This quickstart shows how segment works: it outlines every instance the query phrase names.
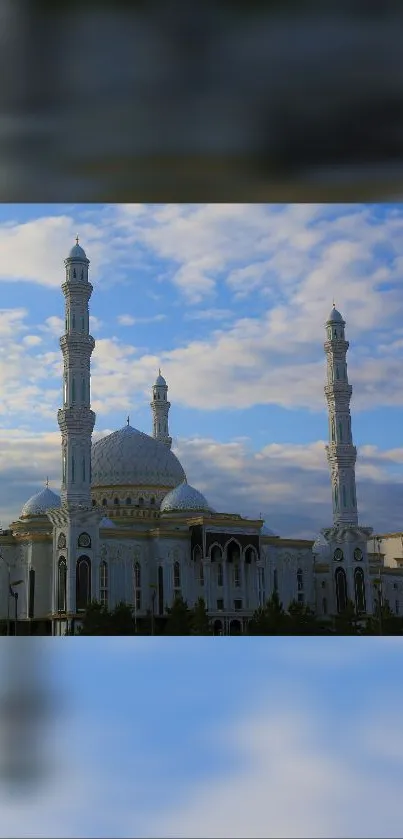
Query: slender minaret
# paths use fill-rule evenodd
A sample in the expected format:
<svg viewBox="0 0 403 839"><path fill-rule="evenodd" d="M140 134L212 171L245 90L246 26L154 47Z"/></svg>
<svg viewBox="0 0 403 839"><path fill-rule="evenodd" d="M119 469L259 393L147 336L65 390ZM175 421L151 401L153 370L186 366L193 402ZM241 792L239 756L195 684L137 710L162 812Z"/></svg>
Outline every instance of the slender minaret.
<svg viewBox="0 0 403 839"><path fill-rule="evenodd" d="M352 440L350 405L352 388L348 381L346 354L350 344L345 339L345 322L333 303L333 308L326 323L327 337L324 347L327 358L327 383L325 390L329 412L329 444L326 448L332 483L333 508L334 524L358 525L356 492L355 467L357 452Z"/></svg>
<svg viewBox="0 0 403 839"><path fill-rule="evenodd" d="M63 392L63 408L58 411L58 421L62 437L62 480L61 499L63 504L82 505L88 508L91 504L91 439L95 421L95 415L90 406L90 360L95 344L93 337L89 334L89 302L93 289L88 279L88 270L89 262L83 249L79 244L77 235L76 244L65 261L66 277L62 288L65 298L65 333L60 340L64 363Z"/></svg>
<svg viewBox="0 0 403 839"><path fill-rule="evenodd" d="M169 413L170 403L167 398L168 387L165 380L161 374L161 370L159 370L159 374L153 387L153 396L150 405L152 409L153 419L153 437L166 445L170 448L172 443L172 439L169 435L168 415Z"/></svg>

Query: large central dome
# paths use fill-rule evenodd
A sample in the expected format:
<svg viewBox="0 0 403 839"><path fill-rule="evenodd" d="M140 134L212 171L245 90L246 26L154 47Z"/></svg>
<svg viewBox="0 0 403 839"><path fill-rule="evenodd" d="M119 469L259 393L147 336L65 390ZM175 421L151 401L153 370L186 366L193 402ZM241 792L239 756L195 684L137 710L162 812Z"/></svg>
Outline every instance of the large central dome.
<svg viewBox="0 0 403 839"><path fill-rule="evenodd" d="M169 490L184 481L186 476L180 462L165 444L130 426L130 424L98 441L92 447L92 487L147 486Z"/></svg>

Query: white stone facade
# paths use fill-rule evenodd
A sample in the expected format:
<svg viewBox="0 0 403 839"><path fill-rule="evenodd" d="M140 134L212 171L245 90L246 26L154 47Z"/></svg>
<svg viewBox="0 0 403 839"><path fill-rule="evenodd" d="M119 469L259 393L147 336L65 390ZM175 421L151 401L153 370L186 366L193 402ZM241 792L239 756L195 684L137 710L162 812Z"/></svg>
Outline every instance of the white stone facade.
<svg viewBox="0 0 403 839"><path fill-rule="evenodd" d="M243 632L249 618L276 590L285 608L294 600L309 605L318 615L329 616L339 611L347 597L357 603L365 614L374 611L374 580L381 576L381 592L397 615L403 608L403 533L373 537L371 528L359 525L355 487L356 450L352 441L350 407L352 390L347 378L345 322L334 307L326 323L327 383L325 389L329 410L329 443L327 451L332 483L334 524L323 529L316 541L281 539L259 520L246 520L237 514L214 512L202 494L187 484L185 471L171 450L168 421L167 385L160 372L152 390L153 434L149 436L127 425L92 445L91 439L95 421L90 402L90 361L95 342L89 334L89 300L93 289L88 279L89 261L78 240L65 261L66 277L62 288L66 303L65 333L60 342L64 360L63 407L57 412L62 444L61 497L46 487L25 503L20 518L0 534L0 618L14 619L16 609L21 631L59 634L80 621L89 601L95 599L112 608L122 601L132 605L138 619L150 612L161 618L179 592L191 607L203 596L216 633ZM19 598L10 597L9 582Z"/></svg>

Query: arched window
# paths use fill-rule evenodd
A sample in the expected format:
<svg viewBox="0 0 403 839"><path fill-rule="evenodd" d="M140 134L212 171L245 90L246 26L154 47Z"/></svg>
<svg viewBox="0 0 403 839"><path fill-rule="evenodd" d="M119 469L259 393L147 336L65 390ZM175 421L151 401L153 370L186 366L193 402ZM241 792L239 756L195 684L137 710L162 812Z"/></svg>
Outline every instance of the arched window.
<svg viewBox="0 0 403 839"><path fill-rule="evenodd" d="M327 615L327 601L326 597L323 597L322 602L322 610L324 615Z"/></svg>
<svg viewBox="0 0 403 839"><path fill-rule="evenodd" d="M77 611L86 609L91 600L91 564L88 556L82 556L77 560L76 571L76 605Z"/></svg>
<svg viewBox="0 0 403 839"><path fill-rule="evenodd" d="M71 461L72 474L71 475L72 483L76 482L75 481L75 458L73 453Z"/></svg>
<svg viewBox="0 0 403 839"><path fill-rule="evenodd" d="M66 406L67 402L67 377L64 377L64 403Z"/></svg>
<svg viewBox="0 0 403 839"><path fill-rule="evenodd" d="M356 605L356 609L358 613L366 613L365 585L364 580L364 573L362 568L356 568L354 574L355 600Z"/></svg>
<svg viewBox="0 0 403 839"><path fill-rule="evenodd" d="M107 563L104 559L100 564L100 601L103 606L108 606L108 567Z"/></svg>
<svg viewBox="0 0 403 839"><path fill-rule="evenodd" d="M256 560L257 557L255 549L252 547L248 547L245 552L245 564L249 564Z"/></svg>
<svg viewBox="0 0 403 839"><path fill-rule="evenodd" d="M58 564L58 605L57 607L59 612L65 612L66 610L67 569L65 557L60 557Z"/></svg>
<svg viewBox="0 0 403 839"><path fill-rule="evenodd" d="M76 270L74 267L73 272L73 278L76 279Z"/></svg>
<svg viewBox="0 0 403 839"><path fill-rule="evenodd" d="M346 609L347 603L347 583L345 571L341 568L337 568L335 574L336 589L337 609L338 613L342 612Z"/></svg>
<svg viewBox="0 0 403 839"><path fill-rule="evenodd" d="M344 484L342 488L343 500L343 506L345 507L347 506L346 489L345 485Z"/></svg>
<svg viewBox="0 0 403 839"><path fill-rule="evenodd" d="M302 569L298 569L297 572L297 588L298 592L302 592L303 590L303 573Z"/></svg>
<svg viewBox="0 0 403 839"><path fill-rule="evenodd" d="M336 367L336 379L339 380L339 368L337 364Z"/></svg>
<svg viewBox="0 0 403 839"><path fill-rule="evenodd" d="M235 540L231 540L227 546L227 558L228 562L239 562L240 558L240 548L238 544Z"/></svg>
<svg viewBox="0 0 403 839"><path fill-rule="evenodd" d="M151 505L155 505L156 501L155 497L151 497L150 502Z"/></svg>
<svg viewBox="0 0 403 839"><path fill-rule="evenodd" d="M75 378L73 375L72 380L72 402L75 402L76 396L76 389Z"/></svg>
<svg viewBox="0 0 403 839"><path fill-rule="evenodd" d="M85 456L83 456L82 459L82 480L84 484L86 480L86 475L85 460Z"/></svg>
<svg viewBox="0 0 403 839"><path fill-rule="evenodd" d="M85 330L85 319L83 315L81 318L81 329L83 333Z"/></svg>
<svg viewBox="0 0 403 839"><path fill-rule="evenodd" d="M199 583L202 588L204 585L204 568L203 563L201 560L198 566L199 570Z"/></svg>
<svg viewBox="0 0 403 839"><path fill-rule="evenodd" d="M337 484L335 484L334 489L334 493L335 509L338 510L339 505L338 488Z"/></svg>
<svg viewBox="0 0 403 839"><path fill-rule="evenodd" d="M215 545L211 550L210 555L212 563L213 562L220 562L222 558L222 549L217 545Z"/></svg>
<svg viewBox="0 0 403 839"><path fill-rule="evenodd" d="M96 501L94 498L92 501L92 506L95 507L96 505Z"/></svg>
<svg viewBox="0 0 403 839"><path fill-rule="evenodd" d="M258 567L257 572L258 570L258 596L259 606L263 607L266 599L265 590L265 573L263 567Z"/></svg>
<svg viewBox="0 0 403 839"><path fill-rule="evenodd" d="M63 451L62 462L62 482L64 486L66 482L67 459L67 456L66 451Z"/></svg>
<svg viewBox="0 0 403 839"><path fill-rule="evenodd" d="M240 576L240 567L239 563L235 563L233 568L234 578L234 587L240 587L241 583Z"/></svg>
<svg viewBox="0 0 403 839"><path fill-rule="evenodd" d="M158 611L159 615L163 615L164 611L164 587L163 574L163 570L162 566L158 566Z"/></svg>
<svg viewBox="0 0 403 839"><path fill-rule="evenodd" d="M72 320L72 329L75 330L76 326L76 317L74 312L73 311Z"/></svg>
<svg viewBox="0 0 403 839"><path fill-rule="evenodd" d="M129 497L127 497L125 502L127 506L130 506L132 502L131 498Z"/></svg>
<svg viewBox="0 0 403 839"><path fill-rule="evenodd" d="M339 438L340 442L343 442L343 432L342 423L343 422L339 421Z"/></svg>
<svg viewBox="0 0 403 839"><path fill-rule="evenodd" d="M354 481L352 481L351 484L351 498L352 506L355 506L355 496L354 485Z"/></svg>
<svg viewBox="0 0 403 839"><path fill-rule="evenodd" d="M334 443L335 440L335 425L334 418L332 418L331 423L331 438Z"/></svg>
<svg viewBox="0 0 403 839"><path fill-rule="evenodd" d="M223 566L221 562L220 561L217 565L217 585L220 587L224 586L223 585Z"/></svg>
<svg viewBox="0 0 403 839"><path fill-rule="evenodd" d="M144 499L143 497L139 497L139 506L143 506L144 504Z"/></svg>
<svg viewBox="0 0 403 839"><path fill-rule="evenodd" d="M337 331L338 330L334 329L334 338L337 338Z"/></svg>
<svg viewBox="0 0 403 839"><path fill-rule="evenodd" d="M107 506L107 499L105 498L103 498L102 503L103 506Z"/></svg>
<svg viewBox="0 0 403 839"><path fill-rule="evenodd" d="M200 546L197 545L194 549L193 554L193 558L195 562L197 562L201 560L202 556L202 551L200 547Z"/></svg>
<svg viewBox="0 0 403 839"><path fill-rule="evenodd" d="M158 391L157 396L158 400L160 400L160 394Z"/></svg>
<svg viewBox="0 0 403 839"><path fill-rule="evenodd" d="M85 380L86 379L82 378L81 387L81 399L82 403L84 403L86 399L86 393Z"/></svg>
<svg viewBox="0 0 403 839"><path fill-rule="evenodd" d="M277 569L274 569L273 572L273 586L274 592L278 592L278 573Z"/></svg>
<svg viewBox="0 0 403 839"><path fill-rule="evenodd" d="M119 500L116 496L114 499L114 504L115 506L119 506Z"/></svg>
<svg viewBox="0 0 403 839"><path fill-rule="evenodd" d="M179 562L175 562L174 565L174 589L180 589L181 585L180 565Z"/></svg>
<svg viewBox="0 0 403 839"><path fill-rule="evenodd" d="M134 565L134 586L135 602L135 606L136 610L141 609L141 568L140 564L137 560Z"/></svg>

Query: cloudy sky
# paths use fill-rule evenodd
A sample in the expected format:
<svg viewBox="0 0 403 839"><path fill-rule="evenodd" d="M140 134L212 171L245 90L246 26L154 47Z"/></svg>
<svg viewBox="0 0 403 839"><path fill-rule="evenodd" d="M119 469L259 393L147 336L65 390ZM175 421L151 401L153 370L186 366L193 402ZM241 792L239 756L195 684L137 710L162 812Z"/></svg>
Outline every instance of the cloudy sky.
<svg viewBox="0 0 403 839"><path fill-rule="evenodd" d="M0 778L0 838L16 838L109 837L235 837L402 837L401 791L403 780L403 747L401 717L402 643L400 638L244 638L215 639L107 638L60 641L57 651L51 639L18 639L32 658L34 642L40 655L51 712L41 732L42 781L28 792L8 785ZM0 638L0 656L4 674L7 641Z"/></svg>
<svg viewBox="0 0 403 839"><path fill-rule="evenodd" d="M353 387L353 436L359 452L357 474L360 521L384 532L400 529L403 494L403 293L403 205L131 205L2 205L0 209L0 270L1 292L0 327L0 514L3 527L18 516L23 503L49 479L52 489L60 490L60 437L55 414L61 403L62 359L58 340L64 329L63 262L77 234L91 261L91 330L96 340L92 369L92 398L97 417L95 437L124 426L129 413L132 426L151 432L150 390L160 365L169 384L170 426L175 448L190 481L202 491L215 509L263 518L279 535L311 538L332 520L326 451L327 423L323 386L325 381L324 324L334 300L347 321L349 377Z"/></svg>

